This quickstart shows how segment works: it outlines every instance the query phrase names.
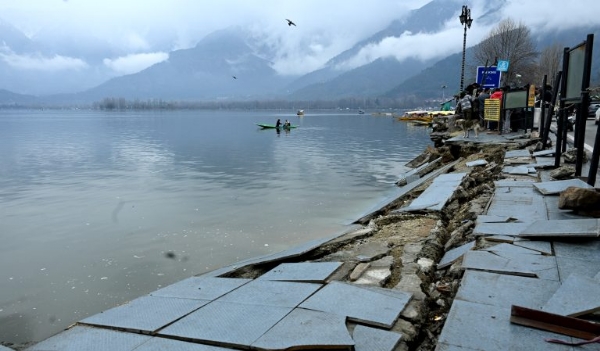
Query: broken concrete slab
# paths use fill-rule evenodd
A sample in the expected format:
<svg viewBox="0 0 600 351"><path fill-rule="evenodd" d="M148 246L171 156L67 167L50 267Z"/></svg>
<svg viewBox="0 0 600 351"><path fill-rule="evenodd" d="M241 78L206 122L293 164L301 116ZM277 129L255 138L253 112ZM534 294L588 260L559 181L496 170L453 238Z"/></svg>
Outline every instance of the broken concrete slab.
<svg viewBox="0 0 600 351"><path fill-rule="evenodd" d="M361 262L369 262L380 258L385 256L389 254L390 248L386 243L376 242L370 242L366 244L359 247L356 253L356 258Z"/></svg>
<svg viewBox="0 0 600 351"><path fill-rule="evenodd" d="M530 188L532 187L534 182L532 181L527 181L519 180L521 181L513 180L497 180L499 181L494 181L494 184L496 189L501 188Z"/></svg>
<svg viewBox="0 0 600 351"><path fill-rule="evenodd" d="M532 172L530 172L530 168L526 166L505 166L502 171L504 173L518 175L528 175Z"/></svg>
<svg viewBox="0 0 600 351"><path fill-rule="evenodd" d="M534 183L534 187L543 195L551 195L558 194L563 191L567 188L572 186L576 187L587 188L593 188L592 186L583 181L579 179L570 179L566 180L561 180L546 182L540 182Z"/></svg>
<svg viewBox="0 0 600 351"><path fill-rule="evenodd" d="M566 346L542 342L544 339L555 338L572 340L568 337L553 333L517 325L510 323L510 308L486 305L459 300L455 300L448 315L445 325L439 337L436 350L475 350L486 351L509 350L550 350L563 351ZM469 331L467 336L464 332Z"/></svg>
<svg viewBox="0 0 600 351"><path fill-rule="evenodd" d="M501 307L510 308L511 305L517 305L537 309L541 308L544 304L560 286L560 282L556 281L525 277L477 271L467 270L464 275L459 289L456 296L456 299Z"/></svg>
<svg viewBox="0 0 600 351"><path fill-rule="evenodd" d="M537 237L541 238L545 237L560 238L598 238L600 235L599 231L600 227L599 219L591 219L558 220L538 220L532 223L520 233L517 235L520 237L524 237L528 238Z"/></svg>
<svg viewBox="0 0 600 351"><path fill-rule="evenodd" d="M164 338L156 337L151 338L151 339L135 349L134 351L149 351L166 350L189 351L230 351L233 349L226 348L182 341Z"/></svg>
<svg viewBox="0 0 600 351"><path fill-rule="evenodd" d="M335 273L335 271L341 267L342 262L301 262L297 263L283 263L271 270L260 276L258 279L263 280L291 281L319 283L325 283L329 277Z"/></svg>
<svg viewBox="0 0 600 351"><path fill-rule="evenodd" d="M534 241L520 238L516 238L516 240L512 243L515 245L540 252L541 254L548 255L552 255L552 247L551 242L545 241Z"/></svg>
<svg viewBox="0 0 600 351"><path fill-rule="evenodd" d="M542 219L548 219L543 196L539 194L536 194L532 188L518 188L509 190L511 192L501 193L496 192L490 203L487 213L489 215L503 216L512 217L519 213L519 220L522 222L531 222Z"/></svg>
<svg viewBox="0 0 600 351"><path fill-rule="evenodd" d="M598 268L600 265L600 258L592 259L582 259L570 257L557 257L556 258L560 277L562 282L569 276L573 274L577 274L586 277L593 278L597 274Z"/></svg>
<svg viewBox="0 0 600 351"><path fill-rule="evenodd" d="M506 253L527 254L534 254L538 255L541 254L540 252L508 243L501 243L484 249L484 251L495 253Z"/></svg>
<svg viewBox="0 0 600 351"><path fill-rule="evenodd" d="M549 156L553 156L555 154L555 150L542 150L540 151L534 152L533 151L532 156L537 157Z"/></svg>
<svg viewBox="0 0 600 351"><path fill-rule="evenodd" d="M505 159L510 158L520 158L518 157L530 158L531 156L531 154L529 150L527 149L515 149L517 150L512 150L506 151L505 155L504 156Z"/></svg>
<svg viewBox="0 0 600 351"><path fill-rule="evenodd" d="M429 187L407 207L399 209L398 211L403 212L418 211L426 209L433 211L440 211L454 193L456 189L461 183L467 173L451 173L447 174L443 174L435 178Z"/></svg>
<svg viewBox="0 0 600 351"><path fill-rule="evenodd" d="M106 327L149 334L196 310L210 302L210 300L187 299L153 296L143 296L127 303L81 320L79 323L89 325Z"/></svg>
<svg viewBox="0 0 600 351"><path fill-rule="evenodd" d="M493 236L488 236L484 237L485 241L490 242L496 242L509 243L513 243L517 238L513 236L495 235L491 235Z"/></svg>
<svg viewBox="0 0 600 351"><path fill-rule="evenodd" d="M251 345L294 309L287 307L242 304L214 301L209 304L157 332L161 336L174 337L195 342L200 342L229 347L249 349Z"/></svg>
<svg viewBox="0 0 600 351"><path fill-rule="evenodd" d="M534 168L539 169L553 168L555 165L555 160L551 158L536 158L535 163L533 166Z"/></svg>
<svg viewBox="0 0 600 351"><path fill-rule="evenodd" d="M557 264L554 257L540 255L524 254L519 254L507 252L499 252L493 253L485 251L469 251L463 256L462 268L504 274L531 277L536 277L541 279L554 280L558 281L559 279Z"/></svg>
<svg viewBox="0 0 600 351"><path fill-rule="evenodd" d="M513 223L483 223L477 224L473 230L472 235L477 236L493 236L497 235L504 236L516 236L520 234L523 230L530 226L530 223L524 222L525 223L518 222Z"/></svg>
<svg viewBox="0 0 600 351"><path fill-rule="evenodd" d="M437 265L437 269L443 269L449 266L455 262L461 257L468 251L473 249L475 245L475 240L456 248L450 250L446 252L440 261Z"/></svg>
<svg viewBox="0 0 600 351"><path fill-rule="evenodd" d="M575 241L553 241L554 250L557 257L567 257L591 261L600 260L600 240L596 239L582 239Z"/></svg>
<svg viewBox="0 0 600 351"><path fill-rule="evenodd" d="M240 261L204 274L200 277L220 277L235 271L242 267L253 265L279 261L284 259L288 259L304 255L308 252L312 251L324 244L330 242L354 231L364 229L360 224L352 224L342 231L326 237L313 240L304 243L286 250L248 259Z"/></svg>
<svg viewBox="0 0 600 351"><path fill-rule="evenodd" d="M190 299L209 300L213 300L251 281L251 279L210 277L201 276L199 277L191 277L165 287L150 294L151 296L170 297Z"/></svg>
<svg viewBox="0 0 600 351"><path fill-rule="evenodd" d="M352 335L355 343L354 350L357 351L393 351L401 340L402 334L369 327L360 325L356 325Z"/></svg>
<svg viewBox="0 0 600 351"><path fill-rule="evenodd" d="M347 316L349 319L360 323L390 328L396 320L410 299L412 295L408 293L402 293L401 298L378 292L358 286L339 282L331 282L317 292L302 303L299 307ZM363 302L369 301L368 305Z"/></svg>
<svg viewBox="0 0 600 351"><path fill-rule="evenodd" d="M600 283L592 278L582 276L578 274L570 274L567 278L551 297L544 305L541 309L547 312L572 317L576 317L599 311L600 311Z"/></svg>
<svg viewBox="0 0 600 351"><path fill-rule="evenodd" d="M390 279L392 273L391 271L391 267L393 263L393 256L386 256L378 260L371 262L367 268L355 282L355 284L382 286Z"/></svg>
<svg viewBox="0 0 600 351"><path fill-rule="evenodd" d="M252 349L265 350L296 350L319 349L352 350L355 344L346 327L345 318L339 315L297 308L286 316L251 345Z"/></svg>
<svg viewBox="0 0 600 351"><path fill-rule="evenodd" d="M278 306L283 307L295 307L322 287L322 284L280 281L260 280L257 279L219 298L215 301L226 303L236 303L252 305Z"/></svg>
<svg viewBox="0 0 600 351"><path fill-rule="evenodd" d="M150 339L151 336L98 328L79 326L75 326L63 332L57 334L26 349L29 351L72 351L89 350L91 345L97 346L99 350L132 351Z"/></svg>

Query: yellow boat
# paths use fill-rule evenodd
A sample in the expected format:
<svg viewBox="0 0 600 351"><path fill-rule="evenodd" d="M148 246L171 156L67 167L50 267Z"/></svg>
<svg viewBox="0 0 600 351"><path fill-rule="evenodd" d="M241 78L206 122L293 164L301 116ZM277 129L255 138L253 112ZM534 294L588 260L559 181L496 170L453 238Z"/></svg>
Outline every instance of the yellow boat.
<svg viewBox="0 0 600 351"><path fill-rule="evenodd" d="M405 112L402 116L397 117L398 120L403 121L413 121L428 122L432 122L434 117L440 116L444 116L453 115L455 111L435 111L418 110L414 111L409 111Z"/></svg>
<svg viewBox="0 0 600 351"><path fill-rule="evenodd" d="M415 111L409 111L405 112L402 116L396 117L400 121L421 121L428 122L432 121L433 117L429 115L428 111L422 110L417 110Z"/></svg>

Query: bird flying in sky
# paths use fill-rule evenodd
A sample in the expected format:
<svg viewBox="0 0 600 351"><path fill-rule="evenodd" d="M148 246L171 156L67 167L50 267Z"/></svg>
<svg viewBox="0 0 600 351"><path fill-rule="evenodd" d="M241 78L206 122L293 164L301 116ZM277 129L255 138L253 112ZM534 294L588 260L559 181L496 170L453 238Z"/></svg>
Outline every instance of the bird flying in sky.
<svg viewBox="0 0 600 351"><path fill-rule="evenodd" d="M232 79L237 79L237 77L235 76L231 76L234 78Z"/></svg>
<svg viewBox="0 0 600 351"><path fill-rule="evenodd" d="M296 26L296 24L292 21L290 19L286 19L287 23L288 21L288 26Z"/></svg>

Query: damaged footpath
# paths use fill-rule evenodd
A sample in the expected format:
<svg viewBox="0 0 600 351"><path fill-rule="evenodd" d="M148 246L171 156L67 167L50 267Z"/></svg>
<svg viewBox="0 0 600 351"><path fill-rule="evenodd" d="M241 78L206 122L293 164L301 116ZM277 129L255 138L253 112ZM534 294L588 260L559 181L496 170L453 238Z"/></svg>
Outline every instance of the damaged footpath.
<svg viewBox="0 0 600 351"><path fill-rule="evenodd" d="M594 189L572 175L568 166L548 172L554 164L551 150L540 150L539 139L527 134L500 135L484 133L475 139L448 136L438 147L430 147L406 165L413 170L399 176L397 195L385 205L357 220L349 230L281 252L248 260L179 282L84 320L27 350L80 350L101 343L105 349L145 351L159 349L212 350L303 350L328 349L361 351L500 350L548 350L567 346L547 343L543 338L563 336L562 341L571 342L562 329L553 329L554 333L538 330L549 323L534 321L527 307L570 316L592 313L600 309L600 291L599 220L582 217L585 209L593 215L600 213L600 200ZM561 297L578 295L564 289L581 286L588 295L583 304L557 302ZM511 316L511 304L519 304L521 316ZM593 244L576 240L591 237ZM590 332L574 336L589 339ZM585 271L584 278L575 274L579 270ZM568 242L558 241L571 234Z"/></svg>

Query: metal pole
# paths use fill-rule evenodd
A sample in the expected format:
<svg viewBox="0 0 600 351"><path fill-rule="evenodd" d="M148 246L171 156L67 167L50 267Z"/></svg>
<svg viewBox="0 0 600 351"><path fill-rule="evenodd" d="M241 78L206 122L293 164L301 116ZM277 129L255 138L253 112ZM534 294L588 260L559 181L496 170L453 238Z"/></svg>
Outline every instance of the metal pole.
<svg viewBox="0 0 600 351"><path fill-rule="evenodd" d="M464 77L465 63L466 47L467 27L467 23L465 23L464 26L463 46L462 56L461 75L460 88L460 92L464 91L463 90L464 84Z"/></svg>

